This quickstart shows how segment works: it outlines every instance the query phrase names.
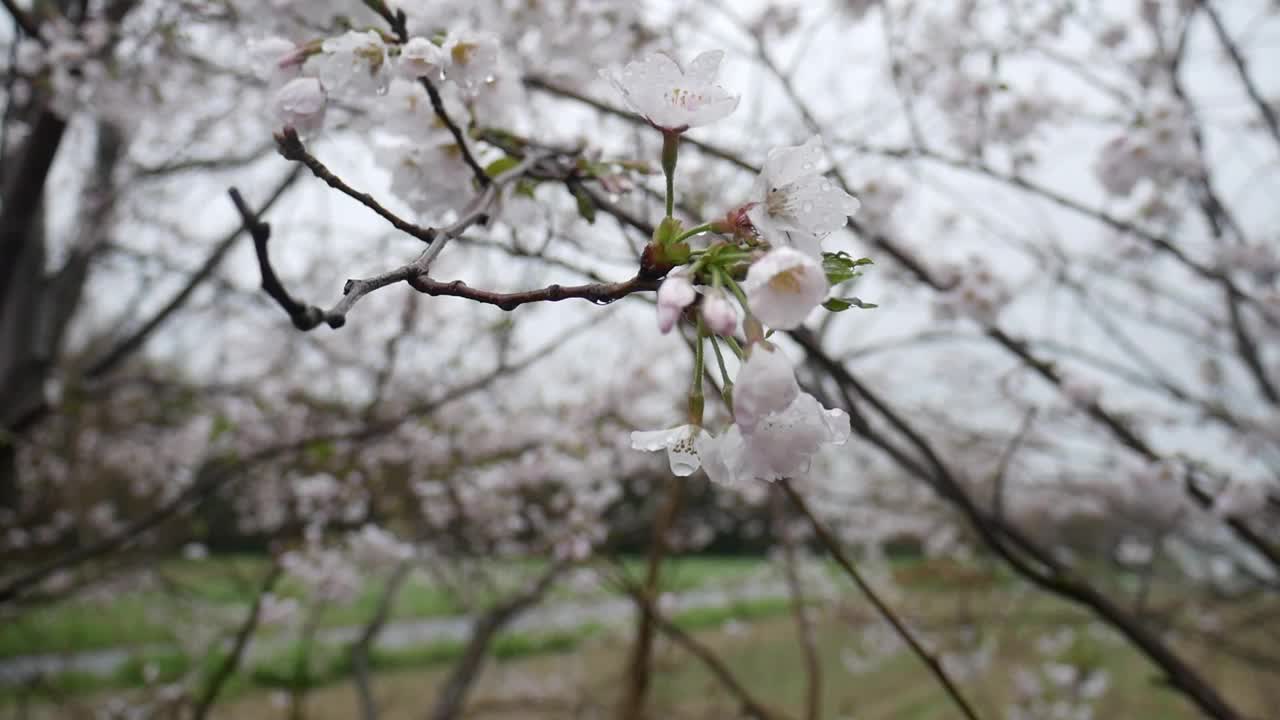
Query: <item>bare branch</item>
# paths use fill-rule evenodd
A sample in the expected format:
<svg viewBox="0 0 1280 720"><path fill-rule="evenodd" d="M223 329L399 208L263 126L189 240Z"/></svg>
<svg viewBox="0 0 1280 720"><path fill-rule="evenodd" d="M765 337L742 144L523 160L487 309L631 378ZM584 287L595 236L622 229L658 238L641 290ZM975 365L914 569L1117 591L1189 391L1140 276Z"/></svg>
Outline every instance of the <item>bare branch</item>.
<svg viewBox="0 0 1280 720"><path fill-rule="evenodd" d="M822 670L817 647L797 563L796 541L787 525L783 494L775 490L772 496L774 535L780 542L783 552L783 569L790 597L793 616L804 659L806 678L806 695L805 720L819 720L822 708Z"/></svg>
<svg viewBox="0 0 1280 720"><path fill-rule="evenodd" d="M652 614L645 609L653 605L658 595L661 566L667 550L667 536L680 509L684 484L681 478L672 475L667 478L665 491L660 505L653 520L644 583L639 592L638 601L642 603L636 624L636 631L628 664L626 684L620 703L619 712L620 717L636 720L644 717L646 697L650 683L654 626Z"/></svg>
<svg viewBox="0 0 1280 720"><path fill-rule="evenodd" d="M839 543L811 511L803 499L786 479L778 483L796 507L808 520L819 540L846 573L855 583L882 616L928 668L966 718L970 720L979 720L976 712L964 697L939 660L921 645L914 635L898 617L891 607L881 599L872 587L868 584L845 554Z"/></svg>
<svg viewBox="0 0 1280 720"><path fill-rule="evenodd" d="M409 562L401 562L393 571L384 588L373 617L365 626L360 636L351 646L353 681L356 687L363 720L376 720L378 716L378 709L372 693L369 676L369 655L374 643L389 619L392 607L401 587L410 574L412 566Z"/></svg>
<svg viewBox="0 0 1280 720"><path fill-rule="evenodd" d="M185 286L150 318L93 364L85 374L89 377L98 377L108 372L144 344L151 334L185 304L195 290L211 276L231 249L242 231L249 230L252 234L253 228L247 223L242 223L217 244L206 260L189 279ZM273 206L296 180L299 175L296 168L279 183L258 210L258 214L265 212ZM254 218L256 214L250 213L247 217ZM236 207L243 203L242 198Z"/></svg>
<svg viewBox="0 0 1280 720"><path fill-rule="evenodd" d="M6 9L23 33L32 38L40 39L38 28L35 22L17 5L15 0L0 0L0 4Z"/></svg>
<svg viewBox="0 0 1280 720"><path fill-rule="evenodd" d="M428 244L435 240L437 232L431 228L425 228L403 219L383 206L369 194L356 190L334 174L321 162L308 152L296 132L292 128L287 128L276 135L277 146L282 156L289 160L302 163L318 178L337 190L361 203L382 217L399 230Z"/></svg>
<svg viewBox="0 0 1280 720"><path fill-rule="evenodd" d="M237 189L233 187L228 191L232 201L241 215L244 228L249 231L253 239L261 276L261 284L264 291L284 309L296 327L301 330L311 330L323 321L329 322L332 327L340 327L345 319L328 317L322 309L296 301L282 285L271 264L267 246L271 233L269 224L259 220L254 212L250 209Z"/></svg>
<svg viewBox="0 0 1280 720"><path fill-rule="evenodd" d="M218 667L205 686L204 691L192 711L193 720L203 720L213 707L226 682L240 665L250 638L258 626L265 596L270 592L283 573L283 567L274 562L265 577L245 619L237 631L231 652Z"/></svg>
<svg viewBox="0 0 1280 720"><path fill-rule="evenodd" d="M441 95L435 85L426 77L420 77L419 81L428 93L435 114L445 125L453 137L464 161L471 170L476 183L482 188L488 187L493 181L476 160L469 145L465 134L445 109Z"/></svg>
<svg viewBox="0 0 1280 720"><path fill-rule="evenodd" d="M703 663L722 685L728 691L739 701L746 716L758 720L788 720L786 715L767 706L752 696L750 692L733 674L720 658L712 650L662 615L656 604L646 593L643 587L627 578L621 571L616 580L651 620L656 628Z"/></svg>
<svg viewBox="0 0 1280 720"><path fill-rule="evenodd" d="M1280 121L1275 110L1265 99L1250 75L1246 61L1241 53L1238 45L1230 36L1220 16L1208 0L1200 0L1199 5L1210 20L1220 42L1226 51L1246 90L1265 122L1273 138L1280 144Z"/></svg>
<svg viewBox="0 0 1280 720"><path fill-rule="evenodd" d="M452 670L428 717L432 720L451 720L458 717L462 710L468 693L479 675L491 643L499 631L527 609L540 602L560 574L571 566L566 562L556 561L551 564L528 589L488 610L478 617L473 625L471 635L462 657Z"/></svg>
<svg viewBox="0 0 1280 720"><path fill-rule="evenodd" d="M634 293L656 290L661 280L639 277L616 283L595 283L571 286L555 284L536 290L505 293L473 288L461 281L443 282L426 277L418 276L408 281L410 285L420 292L433 296L447 296L460 297L495 306L510 311L521 305L536 302L556 302L568 299L585 299L597 304L608 304Z"/></svg>

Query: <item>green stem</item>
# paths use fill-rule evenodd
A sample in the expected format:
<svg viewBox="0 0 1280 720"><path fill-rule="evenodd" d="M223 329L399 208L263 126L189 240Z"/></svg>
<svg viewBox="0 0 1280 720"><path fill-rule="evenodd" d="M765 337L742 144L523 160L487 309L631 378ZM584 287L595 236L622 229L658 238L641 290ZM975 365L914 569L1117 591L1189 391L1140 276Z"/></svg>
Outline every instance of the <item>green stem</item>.
<svg viewBox="0 0 1280 720"><path fill-rule="evenodd" d="M707 333L703 319L699 313L697 321L697 335L694 346L694 356L692 386L689 397L689 420L692 425L702 425L704 403L703 384L703 377L705 364L703 343Z"/></svg>
<svg viewBox="0 0 1280 720"><path fill-rule="evenodd" d="M739 360L745 360L745 352L734 337L724 337L725 340Z"/></svg>
<svg viewBox="0 0 1280 720"><path fill-rule="evenodd" d="M695 345L695 354L693 384L693 391L697 394L702 394L702 387L705 361L704 360L704 339L707 334L704 321L699 313L697 320L697 339Z"/></svg>
<svg viewBox="0 0 1280 720"><path fill-rule="evenodd" d="M725 284L735 296L742 306L745 312L750 312L748 301L744 292L734 279L726 273L717 273L722 276Z"/></svg>
<svg viewBox="0 0 1280 720"><path fill-rule="evenodd" d="M700 234L711 231L712 226L711 222L688 229L677 237L674 242L680 242Z"/></svg>
<svg viewBox="0 0 1280 720"><path fill-rule="evenodd" d="M678 157L679 133L669 132L664 132L663 136L664 140L662 154L662 165L666 181L666 190L665 203L666 217L673 217L674 205L674 174Z"/></svg>
<svg viewBox="0 0 1280 720"><path fill-rule="evenodd" d="M723 381L721 392L723 399L731 414L733 411L733 404L732 400L733 388L733 383L729 376L722 351L719 344L719 338L713 334L710 338L712 347L715 354L720 373Z"/></svg>

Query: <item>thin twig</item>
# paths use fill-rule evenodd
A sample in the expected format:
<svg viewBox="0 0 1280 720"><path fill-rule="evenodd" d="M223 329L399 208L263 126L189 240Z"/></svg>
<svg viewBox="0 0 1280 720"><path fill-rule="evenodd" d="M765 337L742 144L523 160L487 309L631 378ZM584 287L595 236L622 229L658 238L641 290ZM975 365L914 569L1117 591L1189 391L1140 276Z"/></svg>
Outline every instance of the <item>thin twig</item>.
<svg viewBox="0 0 1280 720"><path fill-rule="evenodd" d="M1230 36L1221 18L1208 0L1200 0L1199 4L1211 22L1217 36L1227 53L1248 94L1262 116L1273 138L1280 144L1280 121L1275 110L1265 99L1250 75L1246 61L1240 51L1238 45Z"/></svg>
<svg viewBox="0 0 1280 720"><path fill-rule="evenodd" d="M222 662L204 687L204 691L192 711L193 720L203 720L213 707L225 684L241 663L250 638L258 626L265 596L269 594L283 573L283 567L278 563L273 563L265 577L245 619L237 631L231 652Z"/></svg>
<svg viewBox="0 0 1280 720"><path fill-rule="evenodd" d="M295 130L287 128L275 135L279 151L286 159L304 164L318 178L337 190L361 203L382 217L397 229L428 244L435 240L436 232L433 228L425 228L405 220L386 208L369 194L354 189L331 171L306 149Z"/></svg>
<svg viewBox="0 0 1280 720"><path fill-rule="evenodd" d="M795 539L787 526L787 516L785 510L783 494L775 491L772 497L774 529L774 535L781 543L783 554L783 569L790 597L792 611L804 659L806 678L806 695L805 720L819 720L822 708L822 669L802 582L799 573Z"/></svg>
<svg viewBox="0 0 1280 720"><path fill-rule="evenodd" d="M468 693L478 677L489 650L489 646L500 631L520 614L541 601L557 578L571 566L567 561L554 561L528 589L486 611L475 620L469 640L461 658L453 668L428 717L432 720L452 720L460 715Z"/></svg>
<svg viewBox="0 0 1280 720"><path fill-rule="evenodd" d="M15 0L0 0L0 4L9 12L15 22L26 35L43 43L45 41L40 37L38 27L34 21L16 4Z"/></svg>
<svg viewBox="0 0 1280 720"><path fill-rule="evenodd" d="M884 602L862 576L846 555L839 543L813 514L805 501L786 479L778 483L795 506L808 520L819 540L846 573L855 583L882 616L928 668L967 719L978 720L976 712L964 697L939 660L920 643L888 604Z"/></svg>
<svg viewBox="0 0 1280 720"><path fill-rule="evenodd" d="M377 705L371 689L370 676L370 653L373 645L390 617L392 607L401 587L409 575L412 568L411 562L405 561L398 564L391 574L383 590L373 617L365 626L359 637L351 646L352 672L363 720L377 720L378 714Z"/></svg>
<svg viewBox="0 0 1280 720"><path fill-rule="evenodd" d="M449 114L444 106L442 98L434 83L427 77L420 77L419 82L427 92L436 115L449 131L454 138L462 158L471 171L476 182L482 188L487 187L493 182L481 165L477 162L467 141L466 135Z"/></svg>
<svg viewBox="0 0 1280 720"><path fill-rule="evenodd" d="M712 650L664 616L642 586L626 577L624 573L619 573L616 579L624 591L633 598L644 613L651 618L655 627L674 642L698 659L739 702L745 716L759 720L787 720L787 716L769 707L751 695L750 691L734 676L732 672Z"/></svg>
<svg viewBox="0 0 1280 720"><path fill-rule="evenodd" d="M144 344L154 331L184 305L198 287L210 278L234 245L241 232L253 229L243 222L217 244L206 260L191 276L183 287L162 307L127 337L119 342L109 351L91 365L86 374L89 378L98 377L106 373ZM300 175L296 168L282 180L258 209L257 214L265 212L275 204ZM249 217L257 217L256 213Z"/></svg>
<svg viewBox="0 0 1280 720"><path fill-rule="evenodd" d="M536 290L503 293L470 287L460 280L448 282L439 281L426 277L418 276L409 280L409 284L420 292L433 296L448 296L459 297L495 306L510 311L521 305L536 302L556 302L569 299L585 299L597 304L608 304L631 294L657 290L660 280L636 277L626 281L614 283L594 283L570 286L555 284Z"/></svg>
<svg viewBox="0 0 1280 720"><path fill-rule="evenodd" d="M233 187L228 192L234 205L242 217L244 228L248 230L253 239L261 276L261 285L264 291L279 304L289 316L295 327L301 330L309 330L328 320L333 327L338 327L343 323L339 320L336 326L321 308L302 303L292 297L281 283L271 264L267 247L271 234L270 225L258 219L257 215L250 209L237 189Z"/></svg>
<svg viewBox="0 0 1280 720"><path fill-rule="evenodd" d="M627 679L619 710L621 717L636 720L644 717L647 692L650 687L654 629L653 615L642 605L636 621L636 631L628 664ZM651 605L658 595L661 567L667 551L667 536L680 509L684 484L682 478L671 475L667 478L665 491L653 521L644 583L640 590L646 606Z"/></svg>

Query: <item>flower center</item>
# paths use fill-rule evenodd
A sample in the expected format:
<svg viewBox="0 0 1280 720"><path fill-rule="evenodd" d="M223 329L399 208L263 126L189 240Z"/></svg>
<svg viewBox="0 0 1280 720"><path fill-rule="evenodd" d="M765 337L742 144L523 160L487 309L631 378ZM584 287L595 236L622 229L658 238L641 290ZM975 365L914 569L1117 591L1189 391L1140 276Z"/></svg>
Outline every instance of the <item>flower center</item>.
<svg viewBox="0 0 1280 720"><path fill-rule="evenodd" d="M801 283L798 272L794 269L789 269L777 273L771 277L768 283L771 288L779 292L790 293L798 293L801 289Z"/></svg>
<svg viewBox="0 0 1280 720"><path fill-rule="evenodd" d="M666 98L672 105L688 110L695 108L705 102L705 96L700 93L696 93L680 88L674 88L666 93Z"/></svg>
<svg viewBox="0 0 1280 720"><path fill-rule="evenodd" d="M794 213L794 209L791 195L785 187L772 187L766 195L765 204L767 214L773 217L791 217Z"/></svg>
<svg viewBox="0 0 1280 720"><path fill-rule="evenodd" d="M461 65L466 65L470 63L477 46L473 43L459 42L452 48L451 55L454 62Z"/></svg>

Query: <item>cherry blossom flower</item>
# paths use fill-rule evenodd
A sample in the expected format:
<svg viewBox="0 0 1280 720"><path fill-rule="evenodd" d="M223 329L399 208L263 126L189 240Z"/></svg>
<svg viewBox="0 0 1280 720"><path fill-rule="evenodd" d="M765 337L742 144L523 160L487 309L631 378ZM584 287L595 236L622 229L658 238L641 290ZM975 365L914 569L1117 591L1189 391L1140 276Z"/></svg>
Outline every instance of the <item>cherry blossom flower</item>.
<svg viewBox="0 0 1280 720"><path fill-rule="evenodd" d="M642 116L652 125L666 132L677 133L720 120L735 111L741 96L730 94L715 81L725 52L717 50L700 53L685 69L675 59L664 53L655 53L642 60L629 63L620 70L610 68L600 72L617 89L630 109Z"/></svg>
<svg viewBox="0 0 1280 720"><path fill-rule="evenodd" d="M738 322L738 315L734 306L727 298L722 290L712 289L704 293L703 300L700 308L703 319L708 329L717 335L725 336L733 334L737 328Z"/></svg>
<svg viewBox="0 0 1280 720"><path fill-rule="evenodd" d="M782 411L794 401L800 390L790 363L780 349L769 350L764 344L757 344L738 373L734 398L734 414L737 424L745 428L752 429L768 414Z"/></svg>
<svg viewBox="0 0 1280 720"><path fill-rule="evenodd" d="M444 70L448 66L450 55L441 47L422 37L413 37L402 46L396 68L399 75L406 78L413 79L425 77L435 80L440 78Z"/></svg>
<svg viewBox="0 0 1280 720"><path fill-rule="evenodd" d="M818 258L821 254L820 241L822 237L845 226L849 216L857 212L860 202L817 171L823 156L821 137L815 135L800 146L775 148L771 151L753 187L752 196L757 202L746 212L762 238L776 246L791 245Z"/></svg>
<svg viewBox="0 0 1280 720"><path fill-rule="evenodd" d="M664 280L657 293L657 313L659 329L664 334L668 333L675 325L683 311L696 299L696 290L690 281L681 275L671 275Z"/></svg>
<svg viewBox="0 0 1280 720"><path fill-rule="evenodd" d="M824 300L830 287L821 265L812 256L794 248L784 246L773 249L751 265L743 285L752 313L767 326L777 329L792 329L802 324L810 312Z"/></svg>
<svg viewBox="0 0 1280 720"><path fill-rule="evenodd" d="M414 550L412 546L398 539L391 533L377 525L365 524L362 528L349 537L349 545L354 559L364 566L381 566L392 565L409 560L414 556Z"/></svg>
<svg viewBox="0 0 1280 720"><path fill-rule="evenodd" d="M499 73L501 65L501 50L498 36L490 32L464 30L455 34L451 34L441 49L450 62L445 72L448 78L469 94L474 94L486 84L492 82Z"/></svg>
<svg viewBox="0 0 1280 720"><path fill-rule="evenodd" d="M757 344L738 375L734 399L735 423L724 433L716 437L708 435L695 441L694 449L709 478L718 483L734 484L741 480L759 479L767 481L806 476L813 458L826 446L844 444L850 436L849 418L842 410L826 410L812 395L800 391L791 365L780 350Z"/></svg>
<svg viewBox="0 0 1280 720"><path fill-rule="evenodd" d="M362 32L350 31L340 36L325 40L321 46L322 52L312 59L319 77L328 91L349 93L357 97L384 93L390 80L389 65L387 61L387 47L379 33L372 31Z"/></svg>
<svg viewBox="0 0 1280 720"><path fill-rule="evenodd" d="M287 82L275 95L275 111L278 119L283 127L292 128L300 132L306 132L318 129L322 126L327 102L327 94L320 80L312 77L300 77Z"/></svg>
<svg viewBox="0 0 1280 720"><path fill-rule="evenodd" d="M698 469L701 464L697 450L698 445L711 437L707 431L697 425L687 424L666 430L646 431L636 431L631 433L631 444L633 449L651 452L666 450L671 469L674 474L681 477L689 476Z"/></svg>

